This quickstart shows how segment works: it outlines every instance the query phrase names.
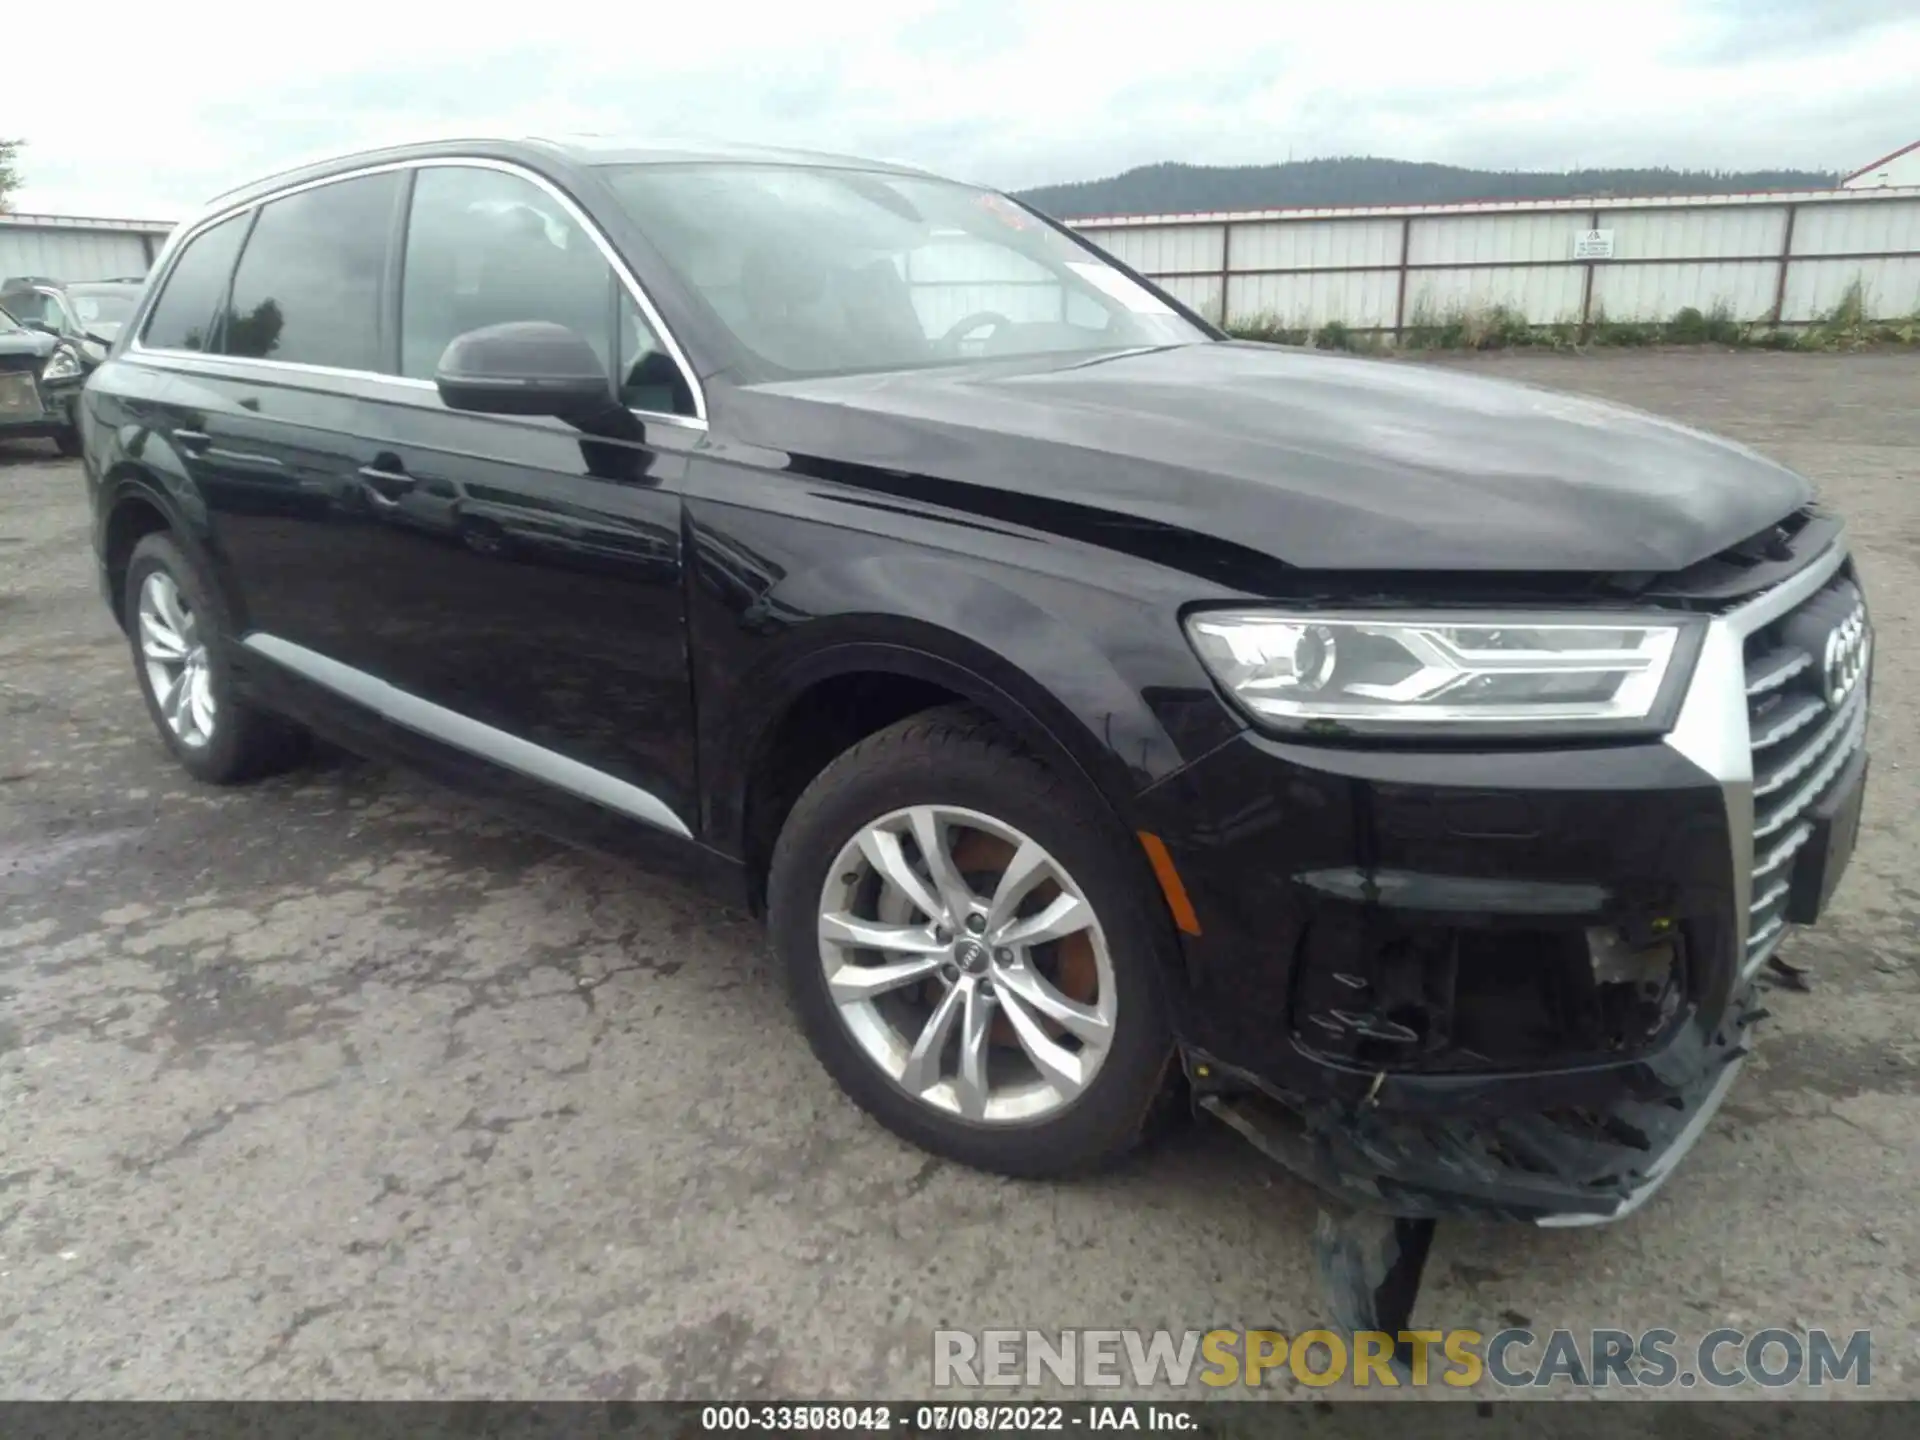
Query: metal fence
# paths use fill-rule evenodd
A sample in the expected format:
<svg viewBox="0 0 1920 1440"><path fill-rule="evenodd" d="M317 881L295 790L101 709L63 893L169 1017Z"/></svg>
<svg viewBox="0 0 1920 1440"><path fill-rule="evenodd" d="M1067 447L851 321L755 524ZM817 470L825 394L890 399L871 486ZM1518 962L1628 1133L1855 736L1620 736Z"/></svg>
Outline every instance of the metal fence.
<svg viewBox="0 0 1920 1440"><path fill-rule="evenodd" d="M1856 284L1873 319L1920 312L1920 187L1706 196L1508 201L1426 206L1337 208L1088 218L1071 223L1119 258L1213 320L1317 328L1336 321L1355 331L1401 337L1410 326L1501 306L1537 324L1668 320L1681 308L1722 309L1738 322L1805 326L1833 310ZM144 274L171 227L155 222L0 214L0 277L30 274L77 280ZM942 322L983 306L1034 319L1062 302L1059 286L1034 287L1025 275L955 273L935 245L909 280Z"/></svg>
<svg viewBox="0 0 1920 1440"><path fill-rule="evenodd" d="M1857 283L1872 318L1920 313L1920 188L1789 192L1712 196L1509 201L1427 206L1341 208L1088 218L1071 223L1118 258L1215 321L1317 327L1336 321L1355 331L1402 336L1408 327L1500 305L1534 323L1667 320L1684 307L1724 311L1737 321L1805 326L1832 311Z"/></svg>

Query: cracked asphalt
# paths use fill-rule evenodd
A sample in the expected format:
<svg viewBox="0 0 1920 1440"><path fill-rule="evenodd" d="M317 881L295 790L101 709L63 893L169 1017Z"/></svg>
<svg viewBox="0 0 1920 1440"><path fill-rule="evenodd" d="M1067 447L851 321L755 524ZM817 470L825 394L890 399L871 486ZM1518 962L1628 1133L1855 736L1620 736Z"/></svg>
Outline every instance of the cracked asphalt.
<svg viewBox="0 0 1920 1440"><path fill-rule="evenodd" d="M125 648L96 595L80 471L38 443L0 443L0 1396L51 1397L601 1397L925 1396L934 1328L1306 1326L1327 1317L1307 1257L1312 1197L1222 1132L1186 1125L1112 1176L1051 1188L985 1177L928 1159L864 1120L816 1067L788 1015L756 925L668 882L513 828L425 782L346 756L246 790L209 790L176 771L147 725ZM1624 1225L1577 1233L1443 1226L1416 1318L1429 1326L1670 1327L1693 1338L1718 1325L1874 1330L1874 1395L1920 1396L1916 1331L1920 905L1914 816L1920 759L1920 355L1619 354L1470 360L1478 369L1611 396L1731 434L1803 470L1851 516L1879 627L1873 780L1860 847L1829 924L1785 948L1814 974L1812 993L1777 993L1757 1056L1699 1149L1656 1201Z"/></svg>

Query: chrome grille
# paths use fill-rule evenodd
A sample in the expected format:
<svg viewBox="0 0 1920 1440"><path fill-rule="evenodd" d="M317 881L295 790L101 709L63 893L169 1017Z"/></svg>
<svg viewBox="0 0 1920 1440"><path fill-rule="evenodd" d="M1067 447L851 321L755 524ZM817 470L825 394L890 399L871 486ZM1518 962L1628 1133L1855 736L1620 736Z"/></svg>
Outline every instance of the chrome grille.
<svg viewBox="0 0 1920 1440"><path fill-rule="evenodd" d="M1745 973L1751 974L1774 950L1784 935L1793 858L1814 834L1809 813L1827 794L1865 741L1868 685L1863 677L1837 697L1829 690L1828 636L1845 624L1864 625L1866 607L1857 586L1838 576L1787 613L1748 636L1745 643L1746 700L1752 765L1753 863Z"/></svg>

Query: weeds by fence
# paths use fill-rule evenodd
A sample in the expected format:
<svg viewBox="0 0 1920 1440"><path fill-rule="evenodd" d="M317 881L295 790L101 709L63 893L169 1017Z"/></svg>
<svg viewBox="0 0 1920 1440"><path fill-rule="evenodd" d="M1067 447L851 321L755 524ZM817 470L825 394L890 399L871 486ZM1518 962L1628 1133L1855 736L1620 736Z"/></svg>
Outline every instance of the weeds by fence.
<svg viewBox="0 0 1920 1440"><path fill-rule="evenodd" d="M1591 346L1716 345L1731 348L1816 351L1838 351L1874 346L1920 346L1920 308L1900 319L1872 319L1862 286L1855 281L1833 308L1808 325L1786 328L1770 320L1738 322L1723 305L1704 313L1695 307L1682 308L1666 321L1615 321L1598 308L1585 326L1570 319L1537 324L1515 309L1502 305L1453 307L1439 312L1417 305L1397 348L1411 351L1534 348L1576 350ZM1315 327L1264 316L1228 325L1235 338L1356 353L1376 353L1396 348L1390 335L1353 329L1337 320Z"/></svg>

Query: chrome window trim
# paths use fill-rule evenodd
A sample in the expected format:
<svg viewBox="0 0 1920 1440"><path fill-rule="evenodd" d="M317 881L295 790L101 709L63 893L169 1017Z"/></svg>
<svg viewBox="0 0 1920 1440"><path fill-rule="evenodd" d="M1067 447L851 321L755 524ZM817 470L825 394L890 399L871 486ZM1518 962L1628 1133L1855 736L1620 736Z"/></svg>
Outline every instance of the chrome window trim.
<svg viewBox="0 0 1920 1440"><path fill-rule="evenodd" d="M587 214L549 179L522 164L483 157L439 156L378 163L294 184L205 215L168 242L164 266L150 288L151 301L143 309L127 347L128 353L175 359L180 357L234 361L320 376L350 374L434 389L433 383L376 371L353 370L250 357L209 356L202 352L145 345L144 331L180 253L204 231L269 203L330 184L378 174L434 168L465 168L491 170L525 179L548 194L591 239L660 340L688 383L696 412L692 417L630 407L630 413L701 429L707 428L708 413L704 388L679 343L620 254Z"/></svg>
<svg viewBox="0 0 1920 1440"><path fill-rule="evenodd" d="M346 379L371 388L392 387L396 403L416 404L423 396L432 396L442 413L455 414L438 403L438 390L433 382L385 373L256 358L220 355L155 347L141 347L144 355L164 358L171 367L191 373L267 383L296 381L303 376ZM649 425L664 424L704 433L707 423L690 417L632 408L630 412ZM523 424L531 417L475 416L480 419Z"/></svg>
<svg viewBox="0 0 1920 1440"><path fill-rule="evenodd" d="M231 356L140 345L142 354L162 356L190 371L237 378L271 378L275 372L297 375L350 378L359 381L370 381L410 390L436 391L433 382L379 372L241 356ZM265 377L256 373L265 370Z"/></svg>
<svg viewBox="0 0 1920 1440"><path fill-rule="evenodd" d="M1731 849L1734 943L1732 952L1743 973L1747 968L1751 891L1755 858L1753 774L1745 672L1746 637L1795 608L1826 584L1848 559L1847 535L1844 528L1818 558L1784 581L1751 600L1711 619L1680 712L1663 742L1718 781L1723 795Z"/></svg>
<svg viewBox="0 0 1920 1440"><path fill-rule="evenodd" d="M372 675L274 635L256 631L243 639L242 646L333 692L368 709L395 724L680 837L692 839L690 828L659 798L643 788L410 693Z"/></svg>

